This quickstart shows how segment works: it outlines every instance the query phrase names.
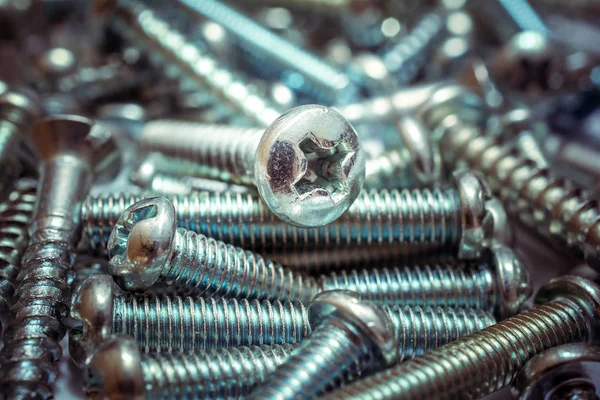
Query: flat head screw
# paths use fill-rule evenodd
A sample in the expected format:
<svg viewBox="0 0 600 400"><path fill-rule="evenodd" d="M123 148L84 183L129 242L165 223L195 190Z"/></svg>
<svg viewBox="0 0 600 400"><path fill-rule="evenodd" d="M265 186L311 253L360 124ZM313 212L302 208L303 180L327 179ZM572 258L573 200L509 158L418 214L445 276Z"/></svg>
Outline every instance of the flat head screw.
<svg viewBox="0 0 600 400"><path fill-rule="evenodd" d="M358 376L366 369L376 369L392 363L397 359L398 345L396 341L391 322L382 309L367 301L360 301L354 292L344 291L329 291L322 293L313 300L309 309L310 318L313 329L311 336L303 341L286 362L279 366L271 376L251 393L250 399L295 399L299 397L311 398L318 397Z"/></svg>

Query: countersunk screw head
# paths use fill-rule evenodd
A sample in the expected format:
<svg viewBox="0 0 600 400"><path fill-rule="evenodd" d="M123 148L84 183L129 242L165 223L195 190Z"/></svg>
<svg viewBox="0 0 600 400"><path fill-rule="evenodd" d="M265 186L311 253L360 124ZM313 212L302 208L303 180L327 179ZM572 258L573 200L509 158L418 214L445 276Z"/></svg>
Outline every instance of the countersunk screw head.
<svg viewBox="0 0 600 400"><path fill-rule="evenodd" d="M388 366L397 360L398 345L395 338L393 325L383 310L379 307L370 301L360 300L359 294L353 291L341 290L330 290L318 294L312 301L308 311L310 323L312 327L319 325L323 320L334 316L348 322L357 329L372 340L378 348L381 356Z"/></svg>
<svg viewBox="0 0 600 400"><path fill-rule="evenodd" d="M515 251L505 246L498 245L489 251L493 260L493 265L495 266L499 292L500 295L499 308L496 314L503 319L517 314L523 304L532 295L532 283L529 270L525 264Z"/></svg>
<svg viewBox="0 0 600 400"><path fill-rule="evenodd" d="M88 368L88 394L98 395L97 398L105 398L113 400L120 399L145 399L145 388L141 363L141 353L132 337L122 335L110 337L101 344L91 359Z"/></svg>
<svg viewBox="0 0 600 400"><path fill-rule="evenodd" d="M571 390L583 389L591 393L597 393L600 389L600 347L581 343L572 343L552 348L540 353L527 362L516 377L512 387L513 396L522 400L549 399L563 398L562 396L556 396L561 389L567 390L566 394ZM574 397L566 396L564 398L576 398Z"/></svg>
<svg viewBox="0 0 600 400"><path fill-rule="evenodd" d="M330 108L316 105L307 105L292 109L282 115L267 128L258 145L254 174L258 190L262 198L271 210L287 223L302 227L315 227L325 225L333 221L346 211L358 196L364 182L366 159L356 132L349 122L337 112Z"/></svg>
<svg viewBox="0 0 600 400"><path fill-rule="evenodd" d="M109 268L110 272L119 286L131 291L143 290L151 286L158 278L170 254L177 227L177 223L174 206L165 198L153 197L136 203L125 210L117 222L109 238L107 248L110 259Z"/></svg>

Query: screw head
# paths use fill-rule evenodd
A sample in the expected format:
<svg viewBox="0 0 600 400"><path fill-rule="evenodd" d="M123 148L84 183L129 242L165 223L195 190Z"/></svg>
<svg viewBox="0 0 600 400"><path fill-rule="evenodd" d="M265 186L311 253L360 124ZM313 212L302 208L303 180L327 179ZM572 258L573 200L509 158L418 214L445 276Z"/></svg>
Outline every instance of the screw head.
<svg viewBox="0 0 600 400"><path fill-rule="evenodd" d="M262 198L271 210L280 218L290 224L302 227L313 227L325 225L333 221L346 211L358 196L364 182L366 159L355 130L339 113L328 107L313 105L308 105L294 108L282 115L267 128L258 145L254 174L257 187Z"/></svg>
<svg viewBox="0 0 600 400"><path fill-rule="evenodd" d="M367 336L371 338L379 350L382 358L386 364L393 364L397 359L398 345L391 321L382 309L370 301L361 300L358 293L346 290L332 290L322 292L313 299L308 309L310 325L314 327L321 323L324 319L334 317L339 318L347 322Z"/></svg>
<svg viewBox="0 0 600 400"><path fill-rule="evenodd" d="M109 265L109 270L117 284L125 290L132 291L144 290L152 286L159 277L163 267L170 256L177 227L174 205L164 197L152 197L138 202L127 208L117 222L108 240L107 249L110 258Z"/></svg>
<svg viewBox="0 0 600 400"><path fill-rule="evenodd" d="M600 394L600 347L581 343L574 343L559 346L549 349L535 356L525 364L516 377L512 386L513 396L522 400L547 399L564 398L556 395L559 390L583 387L594 390L596 394Z"/></svg>
<svg viewBox="0 0 600 400"><path fill-rule="evenodd" d="M492 262L495 268L500 296L499 308L495 311L499 318L504 319L516 314L522 305L532 294L532 283L529 269L518 254L507 246L501 245L496 245L491 251Z"/></svg>
<svg viewBox="0 0 600 400"><path fill-rule="evenodd" d="M141 364L141 353L132 337L123 335L110 337L103 342L90 360L87 372L87 394L95 398L105 398L113 400L132 399L145 399L145 388Z"/></svg>
<svg viewBox="0 0 600 400"><path fill-rule="evenodd" d="M41 117L43 113L41 106L40 99L34 91L24 87L12 88L0 80L0 118L8 120L18 125L24 123L24 119L31 121ZM18 110L21 112L14 112Z"/></svg>
<svg viewBox="0 0 600 400"><path fill-rule="evenodd" d="M442 162L438 147L433 145L429 131L419 119L409 115L403 115L396 122L396 126L404 147L410 156L410 167L419 184L430 186L440 181L441 173Z"/></svg>

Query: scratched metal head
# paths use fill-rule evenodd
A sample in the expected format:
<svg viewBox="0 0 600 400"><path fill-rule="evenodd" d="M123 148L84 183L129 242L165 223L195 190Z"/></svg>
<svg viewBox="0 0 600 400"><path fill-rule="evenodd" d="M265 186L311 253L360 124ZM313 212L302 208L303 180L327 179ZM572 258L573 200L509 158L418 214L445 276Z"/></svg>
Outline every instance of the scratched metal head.
<svg viewBox="0 0 600 400"><path fill-rule="evenodd" d="M110 258L109 270L117 284L125 290L132 291L144 290L152 286L157 280L166 261L169 256L177 227L176 223L175 210L171 202L161 197L153 197L137 202L125 210L115 226L109 238L107 249Z"/></svg>
<svg viewBox="0 0 600 400"><path fill-rule="evenodd" d="M365 174L365 156L354 128L337 112L330 108L316 105L307 105L294 108L285 113L269 126L262 137L258 147L254 172L257 187L262 198L276 215L286 222L301 227L312 227L325 225L335 220L349 208L358 195L363 185Z"/></svg>

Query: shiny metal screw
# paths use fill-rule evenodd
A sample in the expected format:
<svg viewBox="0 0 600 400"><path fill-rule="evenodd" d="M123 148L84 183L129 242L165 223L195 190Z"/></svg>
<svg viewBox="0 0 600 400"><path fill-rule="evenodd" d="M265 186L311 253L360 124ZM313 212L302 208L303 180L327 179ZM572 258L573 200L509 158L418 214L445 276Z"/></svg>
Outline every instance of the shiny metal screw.
<svg viewBox="0 0 600 400"><path fill-rule="evenodd" d="M381 308L368 301L360 300L355 292L335 290L321 293L312 302L309 309L310 320L313 330L309 338L303 340L286 361L275 369L271 375L251 392L249 399L279 399L316 398L358 376L365 370L377 370L393 363L397 358L397 345L391 321Z"/></svg>
<svg viewBox="0 0 600 400"><path fill-rule="evenodd" d="M233 297L253 299L310 301L318 291L316 280L290 271L255 253L231 246L200 234L177 227L177 221L174 207L166 198L154 197L139 202L126 209L116 225L108 243L109 269L116 281L123 289L131 291L141 291L149 289L155 282L164 282L169 286L174 286L187 293L193 292L199 295Z"/></svg>
<svg viewBox="0 0 600 400"><path fill-rule="evenodd" d="M157 151L169 156L197 163L200 175L245 184L254 184L271 211L286 222L296 226L307 227L321 226L333 221L346 211L358 195L364 180L365 156L354 128L336 111L322 106L308 105L294 108L282 115L265 130L184 123L174 123L167 121L155 121L146 125L141 140L141 147L147 151Z"/></svg>
<svg viewBox="0 0 600 400"><path fill-rule="evenodd" d="M519 372L512 384L512 392L515 398L522 400L532 400L536 399L551 400L597 400L600 389L600 347L593 345L578 343L563 345L546 350L535 356L524 365Z"/></svg>
<svg viewBox="0 0 600 400"><path fill-rule="evenodd" d="M87 396L110 399L127 398L141 398L164 399L183 398L192 399L239 398L248 394L256 384L263 382L276 368L288 358L294 346L290 345L257 346L168 354L142 354L133 339L127 336L116 336L106 340L95 353L87 367L89 376L86 391Z"/></svg>
<svg viewBox="0 0 600 400"><path fill-rule="evenodd" d="M441 347L413 360L405 362L367 378L350 384L326 397L328 399L419 399L444 397L451 398L480 398L509 385L522 366L533 356L551 347L573 342L598 343L598 329L600 318L600 288L595 283L579 277L567 276L552 280L543 287L537 296L535 306L531 309L450 344Z"/></svg>
<svg viewBox="0 0 600 400"><path fill-rule="evenodd" d="M59 343L66 330L63 321L69 311L70 288L66 278L71 269L72 249L79 239L80 222L77 207L85 197L95 177L112 176L118 167L118 154L116 145L109 134L86 118L74 116L63 116L43 119L34 125L30 136L42 161L37 200L29 244L22 259L22 269L18 275L11 315L3 335L4 347L0 353L3 374L0 381L7 398L48 398L52 396L52 383L56 378L58 372L54 363L60 358L61 350Z"/></svg>

